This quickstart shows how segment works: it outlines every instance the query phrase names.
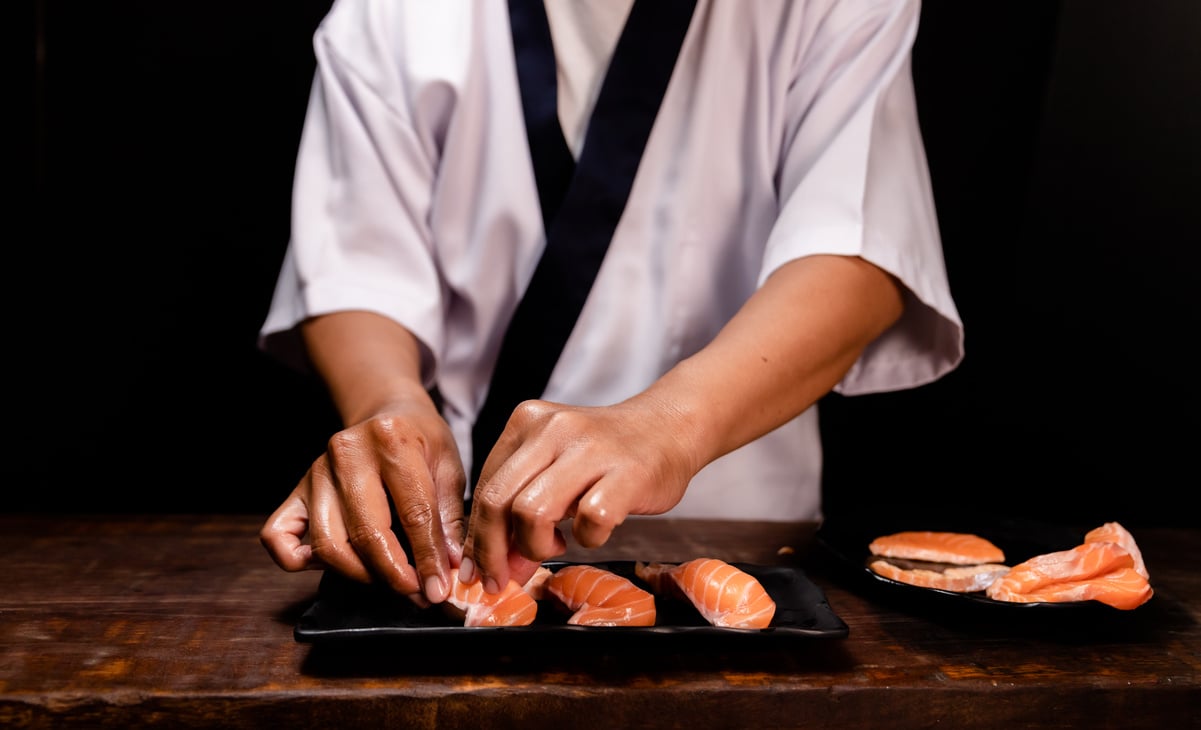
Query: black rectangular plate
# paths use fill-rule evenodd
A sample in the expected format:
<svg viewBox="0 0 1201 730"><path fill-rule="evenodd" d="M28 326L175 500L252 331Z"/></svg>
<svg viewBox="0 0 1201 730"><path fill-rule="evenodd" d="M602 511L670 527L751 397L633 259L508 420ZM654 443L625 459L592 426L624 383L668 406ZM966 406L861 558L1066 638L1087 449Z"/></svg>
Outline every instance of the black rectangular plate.
<svg viewBox="0 0 1201 730"><path fill-rule="evenodd" d="M316 599L300 618L293 632L296 641L310 643L386 637L473 636L482 635L525 637L540 635L551 637L582 636L614 637L619 636L642 637L689 635L714 636L845 638L849 627L831 609L822 590L797 568L786 566L764 566L741 563L731 563L755 577L778 605L769 629L731 629L711 626L687 601L657 598L657 624L649 627L603 627L567 625L567 615L546 600L540 603L538 617L532 625L508 627L465 627L451 619L438 606L422 609L382 586L358 584L330 570L323 574ZM646 588L634 573L634 560L590 563L623 576ZM552 560L544 564L553 571L573 563Z"/></svg>

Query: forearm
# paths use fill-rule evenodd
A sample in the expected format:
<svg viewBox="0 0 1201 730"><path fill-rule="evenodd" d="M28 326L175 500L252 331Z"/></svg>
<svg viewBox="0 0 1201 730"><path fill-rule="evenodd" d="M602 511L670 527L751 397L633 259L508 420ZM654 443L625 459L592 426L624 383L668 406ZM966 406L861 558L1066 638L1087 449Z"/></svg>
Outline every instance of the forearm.
<svg viewBox="0 0 1201 730"><path fill-rule="evenodd" d="M868 344L899 319L903 307L900 288L886 272L856 257L812 256L792 261L775 272L706 348L676 366L636 399L649 399L653 408L667 409L680 426L676 431L685 448L695 456L697 468L771 431L801 413L833 388L851 367Z"/></svg>
<svg viewBox="0 0 1201 730"><path fill-rule="evenodd" d="M364 311L349 311L325 315L308 320L301 328L313 366L325 382L345 425L358 423L385 409L388 405L411 399L431 401L422 381L420 347L415 337L405 328L384 316Z"/></svg>

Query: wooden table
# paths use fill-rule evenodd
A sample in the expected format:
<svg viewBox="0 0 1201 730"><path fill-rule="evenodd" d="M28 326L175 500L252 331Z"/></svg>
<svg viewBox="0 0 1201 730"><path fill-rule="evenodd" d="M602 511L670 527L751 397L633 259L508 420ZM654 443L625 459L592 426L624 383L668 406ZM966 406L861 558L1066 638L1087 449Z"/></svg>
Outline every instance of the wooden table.
<svg viewBox="0 0 1201 730"><path fill-rule="evenodd" d="M258 516L0 516L0 727L9 728L352 728L363 727L470 728L808 727L1201 728L1201 531L1159 528L1134 531L1151 571L1156 597L1114 625L1074 627L955 620L881 602L841 579L813 546L814 525L656 520L632 520L600 552L573 551L567 559L685 559L703 554L751 563L794 563L825 591L831 607L850 626L847 638L773 642L687 642L572 646L542 641L519 647L368 642L347 650L294 641L294 624L316 595L319 573L287 574L277 569L257 542Z"/></svg>

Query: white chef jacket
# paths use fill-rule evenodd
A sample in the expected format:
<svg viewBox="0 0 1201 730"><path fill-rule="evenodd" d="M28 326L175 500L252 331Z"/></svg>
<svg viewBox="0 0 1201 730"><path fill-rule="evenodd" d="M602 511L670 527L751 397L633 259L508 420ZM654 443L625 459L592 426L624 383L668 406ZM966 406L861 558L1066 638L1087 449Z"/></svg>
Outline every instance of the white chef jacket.
<svg viewBox="0 0 1201 730"><path fill-rule="evenodd" d="M919 17L919 0L699 0L622 216L591 292L542 397L548 400L583 405L612 404L644 389L680 360L704 347L764 280L783 263L812 254L857 255L894 274L903 285L906 309L900 321L871 343L834 390L849 395L917 387L950 372L963 358L963 329L947 279L911 79L910 52ZM504 332L546 241L526 137L505 2L501 0L336 0L314 37L317 66L295 171L291 236L259 346L296 367L305 367L296 325L306 318L342 310L370 310L398 321L420 339L426 383L438 387L462 457L470 464L472 424L485 396ZM815 406L787 424L703 468L670 516L790 520L820 518L821 443Z"/></svg>

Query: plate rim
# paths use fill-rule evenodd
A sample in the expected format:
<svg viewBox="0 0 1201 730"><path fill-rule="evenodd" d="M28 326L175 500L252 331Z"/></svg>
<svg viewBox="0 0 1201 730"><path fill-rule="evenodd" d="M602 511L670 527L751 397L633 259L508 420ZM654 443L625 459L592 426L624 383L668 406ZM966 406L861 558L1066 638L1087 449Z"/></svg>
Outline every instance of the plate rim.
<svg viewBox="0 0 1201 730"><path fill-rule="evenodd" d="M617 627L583 626L556 623L521 626L473 627L440 624L425 626L393 625L365 626L327 626L313 625L324 601L336 600L329 595L330 588L327 581L349 585L350 579L328 570L323 574L317 595L297 620L293 632L295 640L302 643L313 643L331 640L376 639L388 637L428 637L529 636L533 635L581 637L588 636L665 636L781 637L815 639L833 639L846 638L850 631L848 624L833 610L823 589L798 566L777 564L762 565L738 561L727 562L759 578L766 571L788 571L801 584L801 588L817 599L810 607L815 627L775 625L762 629L721 627L705 624L688 625L672 624L643 627ZM614 560L582 561L550 560L542 564L554 570L570 565L593 565L610 569L617 567L631 570L635 563L644 561L618 559ZM364 592L374 590L369 586L363 586Z"/></svg>

